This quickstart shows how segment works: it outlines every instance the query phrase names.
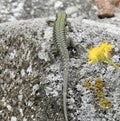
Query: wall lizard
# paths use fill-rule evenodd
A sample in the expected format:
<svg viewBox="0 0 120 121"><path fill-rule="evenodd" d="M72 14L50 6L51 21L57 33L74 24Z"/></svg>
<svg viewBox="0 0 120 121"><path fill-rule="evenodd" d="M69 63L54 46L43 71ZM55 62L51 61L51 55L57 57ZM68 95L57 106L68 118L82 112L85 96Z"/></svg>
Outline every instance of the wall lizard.
<svg viewBox="0 0 120 121"><path fill-rule="evenodd" d="M67 101L67 96L66 98L67 92L67 83L68 79L69 63L69 54L68 52L66 39L65 32L66 19L67 17L66 13L59 13L56 15L56 19L54 23L53 37L55 42L57 46L57 48L60 53L63 65L63 81L64 79L63 86L63 107L64 111L65 121L68 121L67 110L67 105L66 107L67 103L66 105Z"/></svg>

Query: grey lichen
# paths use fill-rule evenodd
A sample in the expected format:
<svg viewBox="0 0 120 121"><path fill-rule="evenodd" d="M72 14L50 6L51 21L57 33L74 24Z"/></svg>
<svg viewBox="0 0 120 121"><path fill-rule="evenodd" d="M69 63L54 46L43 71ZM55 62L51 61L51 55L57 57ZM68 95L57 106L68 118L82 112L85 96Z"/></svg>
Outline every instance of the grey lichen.
<svg viewBox="0 0 120 121"><path fill-rule="evenodd" d="M11 120L11 118L14 120L40 120L44 121L49 120L56 120L63 121L62 96L62 86L63 82L62 73L62 63L59 56L55 58L55 62L51 64L51 60L49 57L48 52L50 52L50 47L53 43L52 32L52 27L48 27L46 21L48 19L35 19L33 20L21 21L13 23L5 23L0 25L0 76L0 115L3 120ZM86 121L93 120L99 120L103 119L106 121L112 118L115 120L120 120L119 114L120 110L119 104L120 95L119 91L120 83L120 73L113 68L104 64L99 65L99 64L92 65L91 67L87 65L88 60L87 60L86 56L87 48L91 45L97 45L100 41L105 40L115 45L116 51L112 52L116 54L113 58L115 62L119 62L119 44L115 44L119 42L120 34L120 30L117 26L110 24L110 25L89 20L84 20L80 18L74 19L67 19L70 21L74 31L66 35L71 37L73 41L75 40L77 45L82 45L79 48L80 55L78 56L76 55L70 58L70 64L68 86L68 108L69 112L68 114L69 118L73 121L78 120ZM83 86L84 79L89 77L92 83L96 75L105 80L107 86L105 90L109 90L112 87L110 94L106 91L113 106L114 107L104 113L94 106L95 101L91 92L92 91L86 91ZM86 51L83 51L81 48L83 47ZM112 33L113 29L115 31Z"/></svg>

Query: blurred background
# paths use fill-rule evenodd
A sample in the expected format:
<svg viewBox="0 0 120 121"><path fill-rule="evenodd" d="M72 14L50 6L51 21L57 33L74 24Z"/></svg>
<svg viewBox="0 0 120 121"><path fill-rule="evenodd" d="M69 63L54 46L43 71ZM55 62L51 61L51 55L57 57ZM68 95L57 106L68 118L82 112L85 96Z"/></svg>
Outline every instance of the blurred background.
<svg viewBox="0 0 120 121"><path fill-rule="evenodd" d="M93 4L92 0L0 0L0 23L5 22L19 20L24 20L32 18L38 18L43 17L54 16L56 12L60 11L61 10L65 11L68 15L70 17L76 17L80 16L87 19L97 19L97 7Z"/></svg>

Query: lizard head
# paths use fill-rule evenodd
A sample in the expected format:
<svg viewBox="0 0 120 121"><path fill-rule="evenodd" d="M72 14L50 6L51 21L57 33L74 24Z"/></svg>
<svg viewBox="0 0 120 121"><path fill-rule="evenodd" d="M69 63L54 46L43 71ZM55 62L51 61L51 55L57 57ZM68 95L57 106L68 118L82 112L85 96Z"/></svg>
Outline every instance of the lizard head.
<svg viewBox="0 0 120 121"><path fill-rule="evenodd" d="M62 19L61 18L64 20L66 19L67 15L65 12L60 12L56 14L56 18Z"/></svg>

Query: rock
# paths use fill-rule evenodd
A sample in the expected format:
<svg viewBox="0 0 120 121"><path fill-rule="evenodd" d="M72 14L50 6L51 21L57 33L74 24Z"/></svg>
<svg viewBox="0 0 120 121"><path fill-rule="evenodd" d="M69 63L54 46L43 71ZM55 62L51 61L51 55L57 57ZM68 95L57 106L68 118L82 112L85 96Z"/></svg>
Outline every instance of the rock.
<svg viewBox="0 0 120 121"><path fill-rule="evenodd" d="M46 22L49 18L40 18L38 19L33 19L21 21L11 22L0 24L0 74L0 97L4 97L5 106L1 104L0 114L3 120L11 119L11 121L24 120L38 120L44 121L45 120L57 120L61 121L63 120L62 89L63 80L62 75L62 69L63 69L61 60L59 56L55 58L55 62L51 63L49 56L50 48L53 43L52 32L52 27L48 27ZM120 73L115 69L107 66L107 64L96 64L92 66L88 65L88 60L86 56L89 44L94 46L98 44L102 41L106 41L116 46L117 48L119 42L120 36L120 28L115 24L105 23L101 21L97 22L93 20L88 20L78 17L76 18L67 19L71 24L73 32L69 32L67 29L67 36L70 36L73 41L77 43L76 45L80 45L83 47L79 47L80 56L76 55L72 57L70 64L68 86L68 92L72 92L67 95L69 107L74 107L69 109L68 114L69 118L73 121L80 119L91 120L101 120L103 117L106 120L111 118L111 113L114 115L112 120L119 119L120 102L118 101L120 96L119 89L120 85L119 81ZM109 98L113 106L110 110L108 109L105 114L97 107L93 105L98 102L93 98L96 95L92 95L91 91L86 91L83 86L84 79L89 78L93 82L96 77L100 77L104 77L104 80L108 84L106 90L112 88L110 94L108 93ZM119 51L117 51L114 57L114 61L118 62ZM18 114L16 115L11 115L8 110L9 109L13 108L12 114ZM104 71L104 76L103 75L103 71L101 72L102 69L106 69L108 71ZM18 113L18 106L20 110L19 109L20 113ZM84 51L80 49L84 47ZM115 72L118 72L116 77ZM58 115L57 119L54 118ZM3 107L7 106L7 108ZM100 114L98 118L99 112ZM82 100L85 99L85 101Z"/></svg>

